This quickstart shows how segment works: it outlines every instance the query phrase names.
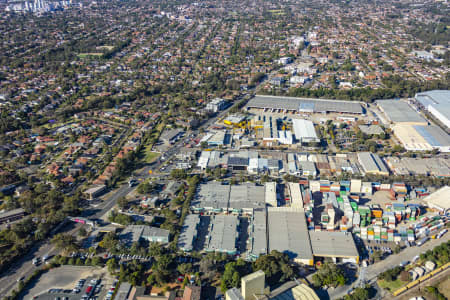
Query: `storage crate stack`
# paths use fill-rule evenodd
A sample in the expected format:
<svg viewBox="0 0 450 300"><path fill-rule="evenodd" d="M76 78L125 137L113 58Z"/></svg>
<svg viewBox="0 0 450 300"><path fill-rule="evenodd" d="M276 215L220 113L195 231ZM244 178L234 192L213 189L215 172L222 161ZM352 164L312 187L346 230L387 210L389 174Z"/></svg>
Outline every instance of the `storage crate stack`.
<svg viewBox="0 0 450 300"><path fill-rule="evenodd" d="M326 180L320 180L320 192L324 193L326 192L330 192L331 190L331 186L330 181Z"/></svg>

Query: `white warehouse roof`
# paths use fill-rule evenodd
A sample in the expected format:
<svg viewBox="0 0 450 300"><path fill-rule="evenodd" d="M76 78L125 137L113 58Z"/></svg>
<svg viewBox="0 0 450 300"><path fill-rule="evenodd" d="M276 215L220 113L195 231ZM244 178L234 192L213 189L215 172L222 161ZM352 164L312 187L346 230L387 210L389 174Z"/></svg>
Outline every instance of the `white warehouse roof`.
<svg viewBox="0 0 450 300"><path fill-rule="evenodd" d="M314 125L311 121L302 119L293 119L293 127L296 139L303 142L318 141L319 141L318 137L315 130Z"/></svg>

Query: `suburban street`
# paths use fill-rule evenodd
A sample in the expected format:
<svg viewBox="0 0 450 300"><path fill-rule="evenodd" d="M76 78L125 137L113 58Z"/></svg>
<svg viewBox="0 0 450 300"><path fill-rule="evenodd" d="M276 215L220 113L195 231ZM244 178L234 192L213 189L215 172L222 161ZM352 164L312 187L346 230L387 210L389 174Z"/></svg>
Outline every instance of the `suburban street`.
<svg viewBox="0 0 450 300"><path fill-rule="evenodd" d="M30 251L19 260L12 265L0 278L0 299L6 296L17 286L19 278L28 278L34 271L43 266L34 266L31 262L34 257L42 257L46 255L53 256L60 252L50 243L50 238L38 244ZM115 206L119 199L126 196L134 190L136 186L130 188L128 184L124 184L110 193L110 195L101 203L93 209L93 213L86 216L90 219L99 219ZM143 180L155 175L160 176L158 173L159 169L165 162L170 160L183 146L183 139L180 139L170 147L169 151L164 153L165 161L159 159L154 163L144 167L135 177ZM192 133L197 134L201 128L207 128L219 119L226 115L233 106L232 105L204 123ZM82 225L70 222L69 221L60 231L75 234ZM152 175L148 172L152 169ZM241 98L236 101L243 100Z"/></svg>

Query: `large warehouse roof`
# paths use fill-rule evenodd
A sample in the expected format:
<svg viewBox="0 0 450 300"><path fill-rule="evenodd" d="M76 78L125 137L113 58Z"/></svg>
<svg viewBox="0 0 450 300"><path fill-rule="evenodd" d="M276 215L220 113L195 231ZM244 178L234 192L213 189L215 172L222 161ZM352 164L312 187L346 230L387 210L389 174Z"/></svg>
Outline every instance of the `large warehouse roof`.
<svg viewBox="0 0 450 300"><path fill-rule="evenodd" d="M277 250L288 254L293 260L313 261L312 251L306 222L305 215L302 209L298 209L287 207L280 207L276 208L268 207L268 226L269 252L273 250Z"/></svg>
<svg viewBox="0 0 450 300"><path fill-rule="evenodd" d="M226 209L228 206L228 202L230 191L230 185L223 185L218 182L213 182L206 184L200 184L198 192L196 196L192 201L191 207L199 209L204 208L209 208L215 210Z"/></svg>
<svg viewBox="0 0 450 300"><path fill-rule="evenodd" d="M265 208L265 186L257 186L251 183L245 183L240 185L232 185L231 188L228 207L233 210L252 209Z"/></svg>
<svg viewBox="0 0 450 300"><path fill-rule="evenodd" d="M450 188L449 186L445 186L440 189L432 194L424 198L424 202L426 202L430 207L438 209L442 211L446 211L450 209Z"/></svg>
<svg viewBox="0 0 450 300"><path fill-rule="evenodd" d="M375 102L378 103L377 104L390 120L391 122L396 123L424 124L427 124L427 121L407 103L403 101L397 100L379 100Z"/></svg>
<svg viewBox="0 0 450 300"><path fill-rule="evenodd" d="M267 96L257 95L248 102L247 107L250 108L271 109L292 110L296 111L331 112L361 114L364 112L360 102L352 101L332 100L318 99L296 98L292 97L272 96Z"/></svg>
<svg viewBox="0 0 450 300"><path fill-rule="evenodd" d="M200 222L200 216L196 214L190 214L188 215L187 215L184 221L183 225L181 229L180 235L178 239L178 247L185 251L191 251L193 248L194 241L197 234L197 226Z"/></svg>
<svg viewBox="0 0 450 300"><path fill-rule="evenodd" d="M419 102L436 117L440 120L447 126L449 126L450 120L450 90L435 90L416 94L415 98Z"/></svg>
<svg viewBox="0 0 450 300"><path fill-rule="evenodd" d="M357 155L360 163L366 173L375 173L387 175L389 174L389 172L382 160L378 155L370 152L359 152Z"/></svg>
<svg viewBox="0 0 450 300"><path fill-rule="evenodd" d="M352 234L343 232L313 231L309 231L311 245L314 256L327 257L355 258L359 257L358 251L355 245Z"/></svg>
<svg viewBox="0 0 450 300"><path fill-rule="evenodd" d="M443 152L449 152L446 148L450 148L450 139L449 135L440 128L434 125L427 126L415 125L414 126L410 125L396 124L393 128L394 133L403 145L407 150L418 151L432 150L433 148L437 148Z"/></svg>
<svg viewBox="0 0 450 300"><path fill-rule="evenodd" d="M266 214L266 210L259 210L254 212L253 217L251 224L251 230L249 238L250 240L250 247L249 251L251 256L255 258L259 257L260 255L267 254L267 243Z"/></svg>
<svg viewBox="0 0 450 300"><path fill-rule="evenodd" d="M308 141L315 140L319 141L313 124L311 121L302 119L293 119L293 127L296 139L299 140L304 141Z"/></svg>
<svg viewBox="0 0 450 300"><path fill-rule="evenodd" d="M265 208L265 187L256 185L252 183L245 183L238 185L224 185L219 182L208 182L210 183L200 185L196 196L191 203L191 208L194 210L210 210L218 212L224 210L246 210Z"/></svg>
<svg viewBox="0 0 450 300"><path fill-rule="evenodd" d="M238 227L239 220L237 216L227 215L216 215L211 218L211 230L207 242L205 249L207 251L211 251L226 252L232 254L236 252L236 242L238 235L237 227Z"/></svg>

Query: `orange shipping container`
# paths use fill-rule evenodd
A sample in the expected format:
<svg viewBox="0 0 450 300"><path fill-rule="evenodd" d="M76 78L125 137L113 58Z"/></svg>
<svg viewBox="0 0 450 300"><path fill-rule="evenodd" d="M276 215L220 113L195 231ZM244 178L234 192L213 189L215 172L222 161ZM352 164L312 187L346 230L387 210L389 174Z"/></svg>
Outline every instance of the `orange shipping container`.
<svg viewBox="0 0 450 300"><path fill-rule="evenodd" d="M381 218L382 216L382 210L372 210L372 216L376 218Z"/></svg>

